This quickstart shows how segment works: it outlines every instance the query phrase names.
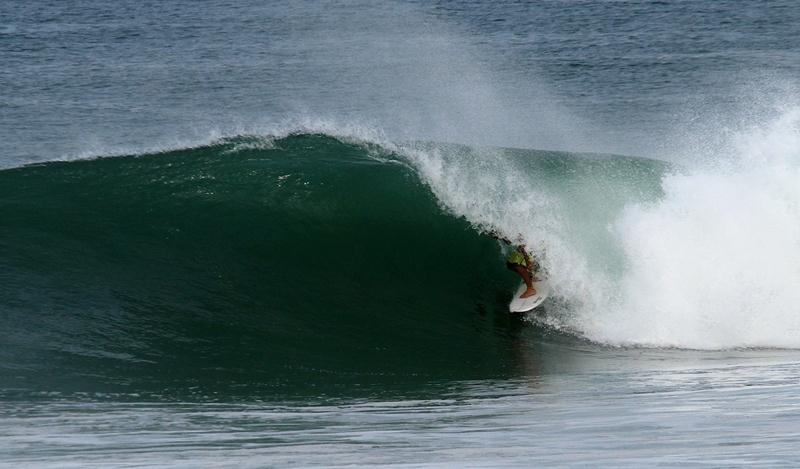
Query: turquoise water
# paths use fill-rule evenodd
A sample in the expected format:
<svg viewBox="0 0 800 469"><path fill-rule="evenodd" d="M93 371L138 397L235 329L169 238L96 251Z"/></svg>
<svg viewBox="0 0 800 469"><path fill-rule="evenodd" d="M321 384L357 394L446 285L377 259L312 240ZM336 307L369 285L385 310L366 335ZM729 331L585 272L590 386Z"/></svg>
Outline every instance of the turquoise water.
<svg viewBox="0 0 800 469"><path fill-rule="evenodd" d="M510 2L248 3L40 2L0 4L0 365L0 466L16 467L599 466L795 466L798 461L796 366L800 344L800 256L800 109L797 90L800 9L792 2ZM506 308L519 279L504 267L502 246L486 234L490 229L524 241L550 277L552 296L529 315L511 316Z"/></svg>

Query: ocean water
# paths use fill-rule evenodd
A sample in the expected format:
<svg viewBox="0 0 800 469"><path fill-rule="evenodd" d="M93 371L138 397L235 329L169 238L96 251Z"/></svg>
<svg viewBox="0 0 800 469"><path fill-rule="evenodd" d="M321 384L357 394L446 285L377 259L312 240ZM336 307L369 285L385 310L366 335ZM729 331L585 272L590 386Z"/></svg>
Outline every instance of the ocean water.
<svg viewBox="0 0 800 469"><path fill-rule="evenodd" d="M793 1L620 1L176 2L8 1L0 8L0 467L506 467L797 466L800 462L800 86L800 6ZM493 229L530 247L550 279L552 294L540 309L519 317L506 312L518 279L504 267L502 247L486 233Z"/></svg>

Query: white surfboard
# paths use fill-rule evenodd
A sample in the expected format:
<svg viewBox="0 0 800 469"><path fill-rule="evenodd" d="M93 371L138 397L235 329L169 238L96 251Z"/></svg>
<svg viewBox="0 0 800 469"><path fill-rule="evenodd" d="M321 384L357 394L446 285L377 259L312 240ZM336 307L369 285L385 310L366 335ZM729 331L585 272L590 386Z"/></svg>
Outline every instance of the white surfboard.
<svg viewBox="0 0 800 469"><path fill-rule="evenodd" d="M541 279L532 283L537 292L535 295L527 298L520 298L520 296L526 289L526 285L521 283L509 305L510 312L527 312L539 306L547 297L549 293L549 285L546 279Z"/></svg>

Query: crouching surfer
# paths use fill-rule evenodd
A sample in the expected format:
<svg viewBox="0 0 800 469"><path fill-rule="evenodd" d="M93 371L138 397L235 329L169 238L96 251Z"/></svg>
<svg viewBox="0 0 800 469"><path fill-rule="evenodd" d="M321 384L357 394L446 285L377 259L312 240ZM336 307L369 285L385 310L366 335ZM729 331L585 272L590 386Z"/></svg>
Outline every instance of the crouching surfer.
<svg viewBox="0 0 800 469"><path fill-rule="evenodd" d="M535 265L524 245L525 244L517 244L506 259L506 265L508 269L517 273L523 280L527 288L520 296L520 298L527 298L536 294L537 292L533 285ZM489 235L496 239L500 240L510 246L514 244L494 231L490 231Z"/></svg>

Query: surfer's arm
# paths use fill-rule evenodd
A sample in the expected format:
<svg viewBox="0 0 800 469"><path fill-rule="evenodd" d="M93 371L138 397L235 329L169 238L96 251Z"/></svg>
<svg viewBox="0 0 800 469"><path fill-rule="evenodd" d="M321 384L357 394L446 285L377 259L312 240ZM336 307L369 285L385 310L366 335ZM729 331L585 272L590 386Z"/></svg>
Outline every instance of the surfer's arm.
<svg viewBox="0 0 800 469"><path fill-rule="evenodd" d="M533 263L531 258L524 246L519 246L518 250L523 256L525 258L526 264L529 270L533 270Z"/></svg>

